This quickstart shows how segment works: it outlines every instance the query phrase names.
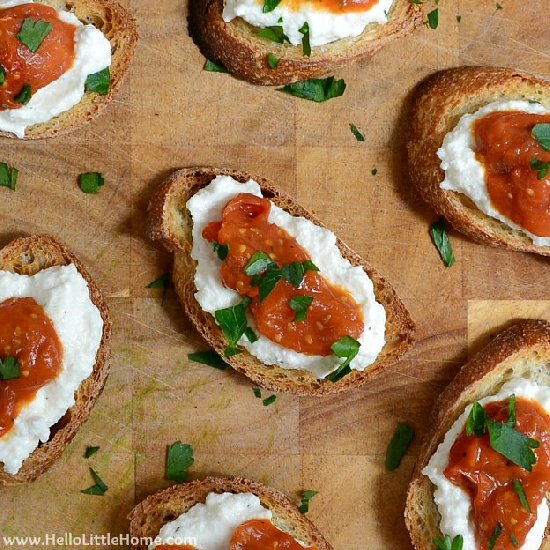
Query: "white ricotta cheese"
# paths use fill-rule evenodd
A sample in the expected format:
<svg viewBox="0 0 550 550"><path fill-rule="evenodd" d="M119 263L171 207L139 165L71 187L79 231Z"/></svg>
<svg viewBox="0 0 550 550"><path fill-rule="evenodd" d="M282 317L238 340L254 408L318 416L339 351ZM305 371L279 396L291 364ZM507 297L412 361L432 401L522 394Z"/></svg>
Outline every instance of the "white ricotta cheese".
<svg viewBox="0 0 550 550"><path fill-rule="evenodd" d="M237 527L248 520L257 519L272 519L271 511L262 506L258 497L250 493L241 493L235 494L226 492L221 494L209 493L204 504L200 503L195 505L176 519L164 525L155 539L149 546L150 550L161 544L190 544L201 550L225 550L229 548L231 539Z"/></svg>
<svg viewBox="0 0 550 550"><path fill-rule="evenodd" d="M64 11L59 11L59 16L61 20L74 25L77 29L75 35L75 59L72 67L57 80L34 93L28 103L17 109L11 109L0 111L0 130L15 134L18 138L23 138L27 127L48 121L61 113L70 109L80 102L85 92L85 84L87 76L98 72L111 65L111 46L109 41L102 32L91 24L84 25L74 14ZM32 3L32 0L0 0L0 9L22 4Z"/></svg>
<svg viewBox="0 0 550 550"><path fill-rule="evenodd" d="M20 275L0 270L0 303L10 298L31 297L43 307L53 324L63 347L62 369L58 376L38 390L34 399L24 406L16 419L13 426L4 436L0 437L0 462L3 462L7 473L16 474L24 461L40 443L48 441L51 427L59 420L74 403L74 394L80 385L92 372L103 331L103 321L99 311L91 300L87 284L74 265L60 266L43 270L32 276Z"/></svg>
<svg viewBox="0 0 550 550"><path fill-rule="evenodd" d="M351 265L349 261L342 257L336 243L336 236L329 230L319 227L303 217L294 217L272 203L269 221L285 229L309 254L313 262L330 282L348 291L362 308L365 326L359 339L360 345L359 353L350 364L352 369L362 371L373 363L385 344L386 311L375 299L373 283L361 267ZM240 193L249 193L262 197L260 186L253 179L243 184L227 176L219 176L188 200L187 207L193 217L193 241L192 256L196 263L195 285L197 290L195 296L204 311L213 314L217 311L241 303L242 299L237 292L224 286L220 274L221 262L210 245L202 236L203 229L211 221L220 220L223 208L233 198ZM267 366L274 364L287 369L308 370L321 379L337 369L342 360L333 355L327 356L310 356L284 347L257 333L259 339L252 344L244 336L238 343ZM249 325L255 329L254 321L249 317Z"/></svg>
<svg viewBox="0 0 550 550"><path fill-rule="evenodd" d="M445 171L445 180L439 185L442 189L454 191L468 196L482 212L502 222L513 229L522 231L530 237L536 246L550 246L550 237L543 237L537 236L522 228L493 207L487 188L485 178L485 168L475 157L475 148L474 125L475 121L494 111L520 111L533 114L550 113L550 110L542 105L522 100L508 100L510 101L494 102L486 105L474 113L463 115L454 129L446 134L441 147L437 153L441 161L441 169Z"/></svg>
<svg viewBox="0 0 550 550"><path fill-rule="evenodd" d="M466 491L455 485L445 477L444 470L448 466L450 450L455 441L463 430L472 406L468 405L462 415L458 418L450 429L427 465L422 471L435 484L434 498L441 516L440 529L442 533L448 534L452 537L461 534L464 538L463 550L476 550L475 537L475 526L470 516L472 508L470 498ZM535 400L540 403L543 408L550 412L550 387L540 386L531 380L516 378L506 383L496 395L488 396L479 401L482 405L494 401L501 401L507 399L512 393L519 397ZM549 506L546 498L537 509L537 520L520 550L539 550L549 516Z"/></svg>
<svg viewBox="0 0 550 550"><path fill-rule="evenodd" d="M224 0L223 21L230 22L235 18L239 17L255 27L282 26L291 44L298 45L302 44L303 35L299 30L306 21L309 25L310 39L311 46L320 46L340 39L359 36L365 29L368 24L373 23L386 24L388 19L387 15L392 5L394 0L379 0L376 5L365 11L357 11L342 13L336 13L328 10L324 10L313 0L300 2L299 7L290 6L284 0L271 12L263 13L264 0Z"/></svg>

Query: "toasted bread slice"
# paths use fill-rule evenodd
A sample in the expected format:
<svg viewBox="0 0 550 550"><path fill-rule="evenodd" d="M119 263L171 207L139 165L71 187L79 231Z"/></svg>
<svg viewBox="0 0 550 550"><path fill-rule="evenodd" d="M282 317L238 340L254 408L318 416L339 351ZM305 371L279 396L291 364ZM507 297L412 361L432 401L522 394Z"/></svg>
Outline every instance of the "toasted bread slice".
<svg viewBox="0 0 550 550"><path fill-rule="evenodd" d="M388 14L389 19L386 24L370 23L359 37L345 38L322 46L312 47L311 57L305 57L301 46L273 42L256 36L259 30L239 18L227 23L223 21L223 0L192 0L190 8L190 29L195 40L207 58L221 63L234 75L253 84L268 85L280 85L324 75L335 69L371 55L384 45L395 38L407 35L421 25L423 17L421 7L406 0L396 0ZM272 69L267 62L267 56L270 52L280 59L276 68Z"/></svg>
<svg viewBox="0 0 550 550"><path fill-rule="evenodd" d="M23 139L28 140L50 138L67 133L87 123L105 108L114 97L121 85L134 54L135 47L138 36L135 21L132 15L115 0L36 0L43 4L74 13L79 20L85 24L92 24L104 33L111 44L112 58L110 69L111 77L111 82L108 94L102 95L92 92L86 92L78 104L48 121L31 126L27 128ZM0 136L18 139L12 133L0 131Z"/></svg>
<svg viewBox="0 0 550 550"><path fill-rule="evenodd" d="M152 240L161 242L166 248L174 253L172 280L182 305L197 330L212 347L223 356L226 342L212 315L203 311L194 296L196 290L194 284L195 264L190 255L192 247L192 220L186 208L186 201L200 189L208 184L218 175L228 175L242 183L252 178L261 186L264 196L294 216L302 216L323 227L315 217L303 208L291 197L263 178L253 176L245 172L211 168L191 168L178 171L171 175L151 200L148 215L148 235ZM376 300L384 306L387 315L386 328L386 344L374 363L361 372L355 370L335 383L317 379L311 372L285 369L276 366L266 366L246 351L226 359L231 366L264 388L279 392L288 392L301 395L319 395L333 393L362 385L378 373L397 361L413 343L414 323L405 307L390 284L364 260L338 239L337 244L342 255L354 265L361 266L373 282Z"/></svg>
<svg viewBox="0 0 550 550"><path fill-rule="evenodd" d="M445 135L455 127L462 115L474 112L490 102L516 99L537 101L550 108L550 81L541 80L531 75L510 69L490 67L460 67L436 73L419 86L413 104L408 145L408 165L412 182L424 200L439 214L444 216L457 230L478 241L495 246L505 247L512 250L536 253L550 257L550 246L535 246L528 236L481 212L467 196L456 192L440 189L440 183L446 178L436 151L442 144Z"/></svg>
<svg viewBox="0 0 550 550"><path fill-rule="evenodd" d="M130 536L144 539L150 537L154 539L158 534L163 525L172 521L198 503L204 503L208 494L212 492L219 493L227 492L236 493L252 493L259 497L261 504L273 513L273 523L280 529L308 545L315 545L318 550L332 550L332 547L313 524L309 521L285 495L274 489L253 481L239 477L208 477L203 480L174 486L158 492L148 497L135 507L128 516L130 523ZM143 544L132 547L136 550L146 550L147 546Z"/></svg>
<svg viewBox="0 0 550 550"><path fill-rule="evenodd" d="M101 292L78 259L53 237L47 234L16 239L0 250L0 270L26 275L33 275L42 270L50 267L74 264L78 271L87 282L91 299L100 312L104 324L101 343L96 355L96 362L91 375L83 381L75 395L75 403L58 423L52 427L49 441L39 445L25 461L17 474L12 475L5 472L0 461L0 485L11 485L33 481L48 469L59 458L78 430L87 419L95 403L102 391L109 371L108 361L110 354L111 323L107 307Z"/></svg>
<svg viewBox="0 0 550 550"><path fill-rule="evenodd" d="M417 550L433 550L433 540L442 536L439 528L440 516L433 498L433 486L429 478L421 473L447 432L462 413L467 405L486 396L496 394L508 380L519 377L530 378L543 385L550 385L550 322L539 320L521 320L494 338L489 344L469 361L439 397L432 413L430 427L420 450L413 477L408 489L405 514L405 519L413 544ZM550 535L547 529L542 549L550 549Z"/></svg>

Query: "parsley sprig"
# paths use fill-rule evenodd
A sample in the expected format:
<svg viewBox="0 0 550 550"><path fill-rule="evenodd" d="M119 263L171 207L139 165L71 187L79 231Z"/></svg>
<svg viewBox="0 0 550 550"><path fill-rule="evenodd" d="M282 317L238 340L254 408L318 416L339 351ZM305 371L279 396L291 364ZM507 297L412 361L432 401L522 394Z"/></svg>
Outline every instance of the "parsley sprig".
<svg viewBox="0 0 550 550"><path fill-rule="evenodd" d="M0 358L0 380L6 380L15 379L20 377L20 367L19 363L16 358L11 356L7 356L3 361Z"/></svg>
<svg viewBox="0 0 550 550"><path fill-rule="evenodd" d="M336 382L351 372L350 364L359 352L360 344L357 340L349 336L344 336L331 345L332 352L337 356L346 359L339 366L338 368L327 376L327 379L332 382Z"/></svg>

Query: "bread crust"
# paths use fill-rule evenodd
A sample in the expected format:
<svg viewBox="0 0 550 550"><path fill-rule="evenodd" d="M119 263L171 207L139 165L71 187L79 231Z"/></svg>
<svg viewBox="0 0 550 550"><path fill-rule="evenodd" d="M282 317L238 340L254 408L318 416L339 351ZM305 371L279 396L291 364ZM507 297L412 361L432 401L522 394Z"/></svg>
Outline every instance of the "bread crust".
<svg viewBox="0 0 550 550"><path fill-rule="evenodd" d="M464 410L467 405L486 396L497 393L507 380L517 377L529 377L544 385L550 385L550 322L541 320L521 320L499 334L467 363L463 367L446 389L442 392L436 402L430 418L429 427L419 453L413 476L408 489L406 502L405 519L413 544L417 550L432 550L433 540L442 536L439 528L440 516L433 499L434 487L428 477L421 473L449 429ZM541 549L546 550L550 549L550 535L548 525Z"/></svg>
<svg viewBox="0 0 550 550"><path fill-rule="evenodd" d="M64 9L75 14L78 19L86 24L91 23L104 33L111 44L112 56L112 62L110 67L111 77L111 82L108 94L102 95L92 92L86 92L78 104L48 121L31 126L26 129L24 140L35 140L56 137L70 132L87 123L100 113L113 99L121 85L133 57L138 36L134 17L115 0L35 0L42 4L51 6L57 9ZM0 137L16 139L22 139L9 132L0 131Z"/></svg>
<svg viewBox="0 0 550 550"><path fill-rule="evenodd" d="M268 486L240 477L208 477L203 480L173 486L149 496L134 508L129 515L130 525L130 537L153 538L157 536L162 526L173 520L196 504L205 502L207 495L211 492L252 493L259 497L261 504L273 512L273 521L276 526L308 545L315 545L318 550L333 550L331 546L311 521L306 518L289 499L286 495ZM143 544L132 546L136 550L146 550L147 546Z"/></svg>
<svg viewBox="0 0 550 550"><path fill-rule="evenodd" d="M439 188L445 176L436 152L442 144L444 136L455 127L462 115L474 112L490 102L514 99L538 101L550 108L550 81L537 78L533 75L507 68L491 67L474 67L464 66L436 73L420 84L415 95L411 116L410 130L407 147L409 172L413 184L421 196L438 214L443 216L459 231L480 242L517 251L536 253L545 256L550 256L550 246L535 246L527 235L518 230L513 230L501 222L481 212L464 194Z"/></svg>
<svg viewBox="0 0 550 550"><path fill-rule="evenodd" d="M266 85L282 85L325 75L335 69L371 55L384 45L394 39L409 34L421 25L423 18L423 11L419 5L413 4L407 0L395 0L389 14L389 21L384 26L376 23L369 24L363 33L358 37L341 39L327 45L314 47L310 57L304 57L302 47L277 43L257 37L257 29L238 18L229 23L225 23L222 17L223 9L223 0L192 0L190 8L190 29L196 43L207 58L221 63L234 75L253 84ZM271 52L281 60L274 70L267 63L267 56Z"/></svg>
<svg viewBox="0 0 550 550"><path fill-rule="evenodd" d="M75 395L75 403L57 424L52 427L50 438L47 442L38 446L24 462L18 473L14 475L6 473L0 461L0 485L13 485L33 481L48 469L59 458L78 430L88 418L90 412L103 389L109 370L111 323L109 312L101 291L78 259L54 237L49 235L38 235L16 239L0 250L0 270L5 270L20 274L31 275L50 267L67 265L73 263L88 285L91 299L100 312L104 324L101 342L96 355L96 361L91 375L83 381Z"/></svg>
<svg viewBox="0 0 550 550"><path fill-rule="evenodd" d="M174 254L172 281L183 308L199 333L223 357L226 341L213 316L203 311L194 296L196 290L194 284L195 265L191 257L192 242L191 229L191 219L185 206L188 199L218 175L227 175L243 183L252 178L261 186L263 195L294 216L303 216L318 225L324 227L313 215L303 208L291 197L264 178L251 175L245 172L213 168L190 168L175 172L161 186L150 202L148 213L148 235L153 241L157 241ZM364 260L337 238L337 244L343 256L354 265L361 266L373 282L377 301L383 305L387 313L386 332L386 344L374 363L362 372L354 371L335 383L318 379L310 372L265 365L246 351L225 360L236 370L244 374L257 384L272 391L293 393L299 395L323 395L361 386L374 376L394 363L413 345L415 325L405 307L390 284Z"/></svg>

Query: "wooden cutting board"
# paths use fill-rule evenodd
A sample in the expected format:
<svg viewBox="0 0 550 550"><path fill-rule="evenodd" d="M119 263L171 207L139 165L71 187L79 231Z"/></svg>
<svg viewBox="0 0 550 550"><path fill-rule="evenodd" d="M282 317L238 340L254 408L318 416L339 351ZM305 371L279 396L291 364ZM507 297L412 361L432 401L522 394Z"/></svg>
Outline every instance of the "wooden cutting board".
<svg viewBox="0 0 550 550"><path fill-rule="evenodd" d="M319 105L202 70L203 58L187 34L187 2L134 0L128 3L138 19L141 37L134 64L120 94L102 117L68 137L30 144L3 139L0 158L21 170L16 192L0 188L1 245L16 236L42 232L54 233L79 255L108 296L114 324L112 371L104 392L88 422L54 468L33 485L0 489L0 535L118 534L127 532L126 516L135 502L170 483L163 479L166 446L178 440L194 445L193 479L209 474L242 474L278 488L297 500L303 489L319 489L308 514L337 550L411 549L402 517L404 496L431 404L474 348L516 317L550 317L549 260L480 246L451 231L457 262L450 270L442 266L427 229L435 217L410 188L403 149L411 91L421 79L434 71L461 64L509 65L550 78L550 29L546 22L546 0L502 0L500 10L493 1L463 0L441 3L439 29L423 28L411 37L392 43L373 58L336 73L349 84L344 96ZM243 169L275 180L378 268L396 287L418 324L416 348L401 362L362 390L320 399L282 395L268 408L253 396L252 385L240 375L190 363L186 353L205 348L177 305L173 293L147 290L146 285L167 270L170 258L147 242L144 233L144 210L153 191L172 170L193 165L209 165ZM398 421L409 421L419 434L402 466L391 474L384 470L385 449ZM107 184L97 196L81 194L76 182L79 172L102 171ZM92 484L87 467L93 466L110 488L104 497L82 495L79 491ZM357 142L349 130L352 122L365 133L366 142ZM90 461L82 457L87 445L102 446Z"/></svg>

